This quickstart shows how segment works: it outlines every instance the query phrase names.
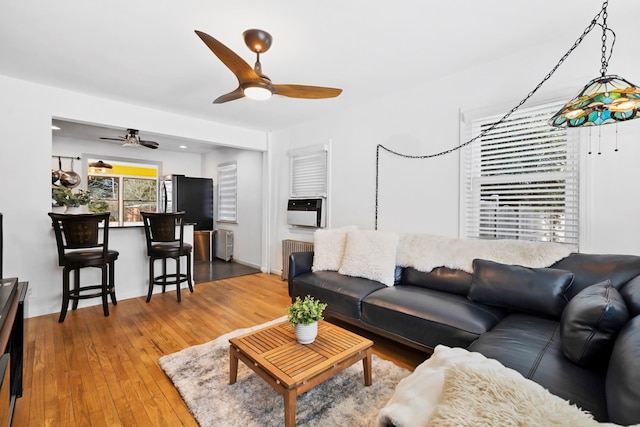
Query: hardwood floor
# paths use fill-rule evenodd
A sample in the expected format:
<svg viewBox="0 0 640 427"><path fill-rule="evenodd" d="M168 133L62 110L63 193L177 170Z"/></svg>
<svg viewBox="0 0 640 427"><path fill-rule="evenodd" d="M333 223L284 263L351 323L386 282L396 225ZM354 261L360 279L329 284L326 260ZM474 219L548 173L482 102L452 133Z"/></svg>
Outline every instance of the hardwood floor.
<svg viewBox="0 0 640 427"><path fill-rule="evenodd" d="M144 297L120 301L117 306L110 306L111 317L103 317L101 305L68 312L65 323L57 323L58 314L25 319L25 356L23 396L17 400L13 426L198 426L176 390L157 363L159 357L196 344L204 343L233 330L265 322L284 315L286 306L290 303L286 284L279 276L260 273L196 285L194 294L183 293L182 303L177 303L174 292L154 295L150 303L146 303ZM425 359L426 354L374 337L374 353L411 369Z"/></svg>

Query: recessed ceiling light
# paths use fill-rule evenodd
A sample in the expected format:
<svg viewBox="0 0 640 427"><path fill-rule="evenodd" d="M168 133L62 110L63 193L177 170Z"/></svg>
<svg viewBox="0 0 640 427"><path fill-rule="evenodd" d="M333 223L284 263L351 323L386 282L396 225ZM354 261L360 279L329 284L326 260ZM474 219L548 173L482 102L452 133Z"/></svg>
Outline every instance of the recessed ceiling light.
<svg viewBox="0 0 640 427"><path fill-rule="evenodd" d="M180 149L184 149L189 148L185 145L180 145L179 147Z"/></svg>
<svg viewBox="0 0 640 427"><path fill-rule="evenodd" d="M61 128L57 126L53 125L51 127L52 130L60 130Z"/></svg>

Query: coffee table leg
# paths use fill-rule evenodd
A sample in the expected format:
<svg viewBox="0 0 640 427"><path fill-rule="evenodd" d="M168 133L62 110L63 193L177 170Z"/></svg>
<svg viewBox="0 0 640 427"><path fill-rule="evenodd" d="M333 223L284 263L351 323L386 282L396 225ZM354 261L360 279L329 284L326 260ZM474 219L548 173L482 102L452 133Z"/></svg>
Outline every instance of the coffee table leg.
<svg viewBox="0 0 640 427"><path fill-rule="evenodd" d="M235 353L236 351L233 346L230 346L229 355L230 353L230 365L229 380L229 384L233 384L235 383L237 379L238 359Z"/></svg>
<svg viewBox="0 0 640 427"><path fill-rule="evenodd" d="M372 360L371 353L370 349L367 349L365 358L363 358L363 368L364 374L365 386L369 386L372 385Z"/></svg>
<svg viewBox="0 0 640 427"><path fill-rule="evenodd" d="M283 395L284 405L285 427L295 427L296 405L296 400L297 396L295 390L285 390Z"/></svg>

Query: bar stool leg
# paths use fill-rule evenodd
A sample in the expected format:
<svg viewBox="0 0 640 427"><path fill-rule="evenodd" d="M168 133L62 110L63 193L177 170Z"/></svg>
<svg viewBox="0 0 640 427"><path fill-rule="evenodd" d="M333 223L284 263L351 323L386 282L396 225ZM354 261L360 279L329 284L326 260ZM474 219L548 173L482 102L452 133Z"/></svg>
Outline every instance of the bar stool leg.
<svg viewBox="0 0 640 427"><path fill-rule="evenodd" d="M194 290L193 287L192 280L191 261L191 253L187 253L187 281L189 288L189 289L192 294Z"/></svg>
<svg viewBox="0 0 640 427"><path fill-rule="evenodd" d="M180 271L181 273L180 264L180 256L175 257L176 264L176 268L175 281L177 289L177 301L181 303L181 276Z"/></svg>
<svg viewBox="0 0 640 427"><path fill-rule="evenodd" d="M115 265L114 261L112 261L108 264L109 266L109 290L111 298L112 304L117 306L117 302L115 290Z"/></svg>
<svg viewBox="0 0 640 427"><path fill-rule="evenodd" d="M101 267L101 294L103 309L104 316L107 317L109 316L108 297L108 280L107 263Z"/></svg>
<svg viewBox="0 0 640 427"><path fill-rule="evenodd" d="M63 297L61 311L60 316L58 322L60 323L64 322L68 308L69 300L69 291L70 281L69 279L70 271L67 267L63 267Z"/></svg>
<svg viewBox="0 0 640 427"><path fill-rule="evenodd" d="M149 303L153 292L154 282L154 265L155 259L150 257L149 262L149 288L147 297L146 302Z"/></svg>
<svg viewBox="0 0 640 427"><path fill-rule="evenodd" d="M73 295L77 297L78 296L80 295L79 291L80 285L80 268L77 268L73 270L74 280L74 288ZM73 300L72 306L72 310L76 310L78 306L78 302L79 302L78 298L72 298Z"/></svg>
<svg viewBox="0 0 640 427"><path fill-rule="evenodd" d="M162 261L162 274L163 280L162 289L162 293L165 293L166 289L167 275L167 258L163 258Z"/></svg>

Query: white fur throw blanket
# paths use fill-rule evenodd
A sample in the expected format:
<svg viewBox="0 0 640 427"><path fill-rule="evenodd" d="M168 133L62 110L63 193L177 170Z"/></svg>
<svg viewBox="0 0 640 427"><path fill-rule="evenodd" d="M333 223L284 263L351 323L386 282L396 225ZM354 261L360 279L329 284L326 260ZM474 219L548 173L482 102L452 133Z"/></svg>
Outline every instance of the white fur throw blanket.
<svg viewBox="0 0 640 427"><path fill-rule="evenodd" d="M420 271L428 272L438 267L446 267L473 273L472 261L477 258L488 260L504 264L517 265L532 268L540 268L547 267L574 252L576 248L569 245L546 242L535 242L519 240L491 240L459 239L427 234L402 234L400 238L397 253L396 264L403 267L412 267Z"/></svg>
<svg viewBox="0 0 640 427"><path fill-rule="evenodd" d="M413 373L401 381L386 406L382 408L378 416L378 426L414 427L483 426L593 426L603 425L595 421L589 413L550 393L540 385L525 378L517 372L505 367L496 360L488 359L479 353L470 352L461 348L451 348L441 345L436 347L431 358L419 365Z"/></svg>

